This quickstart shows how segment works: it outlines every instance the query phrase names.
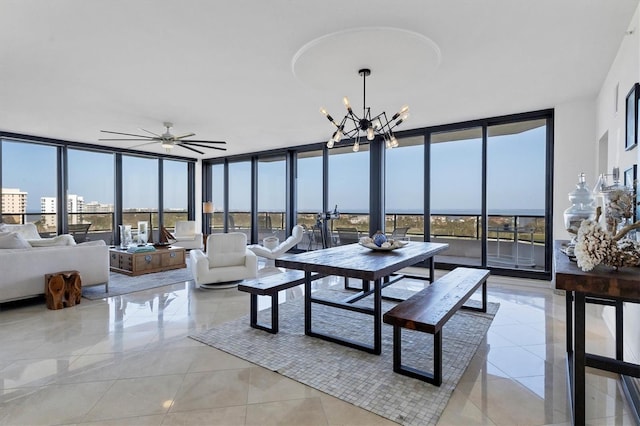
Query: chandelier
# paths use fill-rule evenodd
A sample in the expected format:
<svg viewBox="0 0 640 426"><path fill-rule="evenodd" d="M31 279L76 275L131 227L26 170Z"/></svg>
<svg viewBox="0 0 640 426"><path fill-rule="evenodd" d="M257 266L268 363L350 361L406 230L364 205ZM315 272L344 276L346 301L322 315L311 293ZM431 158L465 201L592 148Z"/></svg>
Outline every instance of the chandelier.
<svg viewBox="0 0 640 426"><path fill-rule="evenodd" d="M344 137L355 140L353 147L353 152L358 152L359 148L361 131L368 141L374 140L377 135L381 136L385 143L386 148L394 148L398 146L398 142L392 131L396 127L408 118L409 112L409 106L404 106L388 120L386 113L384 111L372 118L370 108L366 106L366 77L372 73L370 69L365 68L359 70L357 73L363 77L363 110L362 117L358 117L354 112L347 97L343 97L343 102L347 110L347 113L339 124L335 121L325 108L321 108L321 113L337 128L327 143L327 147L331 148ZM350 130L344 130L348 124Z"/></svg>

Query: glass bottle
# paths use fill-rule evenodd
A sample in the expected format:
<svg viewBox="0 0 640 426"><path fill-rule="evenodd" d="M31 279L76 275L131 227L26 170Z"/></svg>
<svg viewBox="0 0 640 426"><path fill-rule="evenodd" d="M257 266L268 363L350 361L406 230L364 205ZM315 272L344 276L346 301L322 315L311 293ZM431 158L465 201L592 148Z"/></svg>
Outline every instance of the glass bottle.
<svg viewBox="0 0 640 426"><path fill-rule="evenodd" d="M580 173L576 187L568 196L572 205L564 211L564 218L565 228L572 236L571 245L575 244L575 240L577 236L578 230L583 220L595 218L596 207L594 198L586 182L586 178L584 173Z"/></svg>

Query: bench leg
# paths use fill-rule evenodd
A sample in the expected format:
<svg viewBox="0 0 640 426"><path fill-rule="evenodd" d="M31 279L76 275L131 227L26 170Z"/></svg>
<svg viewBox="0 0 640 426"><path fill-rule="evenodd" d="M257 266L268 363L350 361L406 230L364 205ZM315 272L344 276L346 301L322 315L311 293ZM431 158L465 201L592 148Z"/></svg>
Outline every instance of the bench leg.
<svg viewBox="0 0 640 426"><path fill-rule="evenodd" d="M487 311L487 284L486 280L482 283L481 294L482 292L481 308L463 305L461 309L469 310L473 311L486 313Z"/></svg>
<svg viewBox="0 0 640 426"><path fill-rule="evenodd" d="M433 373L402 365L401 356L401 327L394 325L393 328L393 368L394 372L430 383L436 386L440 386L442 382L442 342L441 331L436 332L434 335L434 362Z"/></svg>
<svg viewBox="0 0 640 426"><path fill-rule="evenodd" d="M271 326L266 326L258 323L258 295L254 294L250 294L250 326L253 328L259 329L276 335L279 331L279 323L278 319L279 315L278 292L271 295Z"/></svg>

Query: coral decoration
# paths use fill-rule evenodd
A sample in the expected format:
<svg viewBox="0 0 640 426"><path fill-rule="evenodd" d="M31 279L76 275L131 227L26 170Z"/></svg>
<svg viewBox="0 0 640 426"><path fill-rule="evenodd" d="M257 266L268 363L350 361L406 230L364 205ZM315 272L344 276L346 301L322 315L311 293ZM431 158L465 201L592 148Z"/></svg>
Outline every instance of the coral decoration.
<svg viewBox="0 0 640 426"><path fill-rule="evenodd" d="M603 228L598 221L602 210L598 208L595 220L583 220L578 231L577 240L574 251L578 266L584 271L589 271L601 264L611 266L615 268L640 266L640 243L625 237L630 231L640 228L640 221L626 226L614 235Z"/></svg>

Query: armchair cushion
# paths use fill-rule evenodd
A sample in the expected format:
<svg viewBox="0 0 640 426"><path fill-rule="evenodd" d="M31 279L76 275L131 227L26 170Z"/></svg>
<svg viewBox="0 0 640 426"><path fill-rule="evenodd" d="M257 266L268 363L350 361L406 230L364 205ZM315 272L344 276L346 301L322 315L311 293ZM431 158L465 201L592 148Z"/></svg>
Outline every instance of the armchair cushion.
<svg viewBox="0 0 640 426"><path fill-rule="evenodd" d="M217 287L222 288L225 286L216 284L242 280L248 278L255 278L257 274L257 256L246 247L246 237L244 233L234 232L236 233L223 233L210 235L207 240L207 253L197 250L190 250L191 267L196 287L212 284L208 287Z"/></svg>
<svg viewBox="0 0 640 426"><path fill-rule="evenodd" d="M184 239L194 239L196 235L196 225L195 221L175 221L175 229L174 236L177 240Z"/></svg>
<svg viewBox="0 0 640 426"><path fill-rule="evenodd" d="M188 250L195 249L203 249L203 234L196 231L196 221L176 221L175 226L175 231L173 236L175 240L172 245L184 248Z"/></svg>

